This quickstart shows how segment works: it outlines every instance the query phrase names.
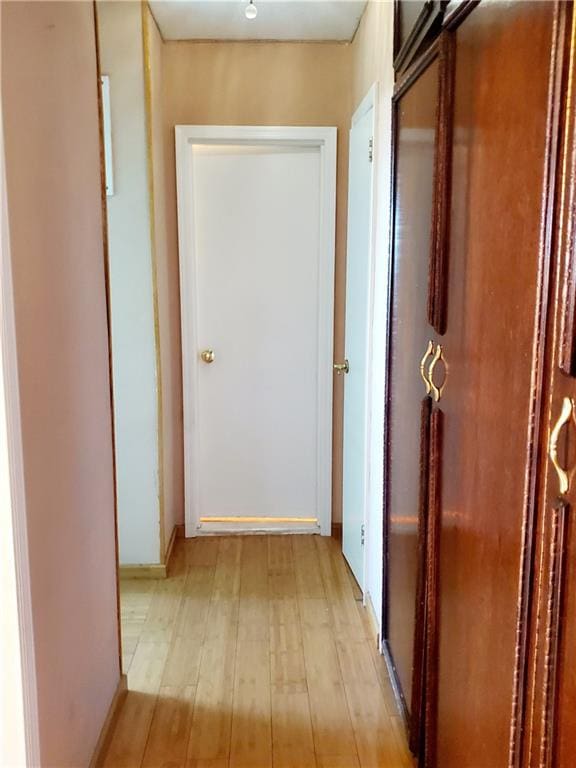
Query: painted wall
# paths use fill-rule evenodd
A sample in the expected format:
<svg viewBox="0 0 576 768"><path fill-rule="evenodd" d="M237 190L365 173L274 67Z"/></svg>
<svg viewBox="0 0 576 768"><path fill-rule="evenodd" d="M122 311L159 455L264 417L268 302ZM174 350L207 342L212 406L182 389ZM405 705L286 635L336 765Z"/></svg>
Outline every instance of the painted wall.
<svg viewBox="0 0 576 768"><path fill-rule="evenodd" d="M378 83L377 135L375 141L376 200L375 231L374 319L372 345L371 431L367 523L367 558L366 591L380 624L382 612L383 471L383 443L385 356L387 333L387 309L386 302L389 243L390 153L391 145L391 100L394 81L392 63L393 29L393 4L371 0L368 4L352 45L352 114L374 82Z"/></svg>
<svg viewBox="0 0 576 768"><path fill-rule="evenodd" d="M98 20L101 72L110 76L110 88L114 182L114 195L107 197L112 325L112 336L120 562L124 564L160 563L160 526L157 381L152 268L152 251L145 111L142 9L140 2L98 2Z"/></svg>
<svg viewBox="0 0 576 768"><path fill-rule="evenodd" d="M88 765L120 676L116 592L113 464L104 261L94 16L91 2L17 2L1 4L2 107L5 136L7 192L14 290L31 591L38 694L41 765L50 768L76 768Z"/></svg>
<svg viewBox="0 0 576 768"><path fill-rule="evenodd" d="M174 526L184 522L182 382L181 369L181 347L179 313L178 309L179 295L178 270L170 269L174 261L170 258L167 222L169 214L169 206L173 204L173 195L167 195L166 175L168 170L164 129L163 66L163 43L160 33L148 6L145 8L145 25L148 43L150 83L149 118L150 123L153 176L154 239L159 325L159 340L161 367L161 415L162 431L160 460L163 468L163 519L165 548L169 545Z"/></svg>
<svg viewBox="0 0 576 768"><path fill-rule="evenodd" d="M167 42L163 48L164 131L165 155L167 250L171 322L173 328L179 324L177 228L174 145L174 124L313 125L338 127L338 174L335 289L335 358L343 359L344 349L345 255L346 242L348 135L350 117L352 61L350 45L334 43ZM335 377L334 401L333 464L333 513L335 521L341 520L342 496L342 424L343 382L341 377ZM176 412L181 413L181 392L174 383L173 394ZM179 381L179 369L173 379Z"/></svg>

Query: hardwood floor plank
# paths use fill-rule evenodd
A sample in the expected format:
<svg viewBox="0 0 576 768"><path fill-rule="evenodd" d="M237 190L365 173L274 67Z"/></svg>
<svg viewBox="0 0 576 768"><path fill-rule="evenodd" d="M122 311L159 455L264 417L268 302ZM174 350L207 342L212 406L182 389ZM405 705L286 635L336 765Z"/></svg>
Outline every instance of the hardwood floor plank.
<svg viewBox="0 0 576 768"><path fill-rule="evenodd" d="M345 683L372 685L378 684L378 679L372 656L370 645L370 641L366 640L354 641L346 641L340 638L335 641L342 677Z"/></svg>
<svg viewBox="0 0 576 768"><path fill-rule="evenodd" d="M327 600L323 598L304 598L300 597L298 601L302 630L318 628L332 628L332 617L329 604Z"/></svg>
<svg viewBox="0 0 576 768"><path fill-rule="evenodd" d="M271 622L270 629L270 656L271 678L270 683L273 691L286 693L307 693L306 671L300 624L296 623L277 624Z"/></svg>
<svg viewBox="0 0 576 768"><path fill-rule="evenodd" d="M169 642L171 638L182 595L186 577L185 572L179 575L161 580L157 580L146 619L139 640L148 642L155 641Z"/></svg>
<svg viewBox="0 0 576 768"><path fill-rule="evenodd" d="M235 672L230 760L230 768L254 768L258 766L269 766L272 762L272 748L269 645L267 640L238 639Z"/></svg>
<svg viewBox="0 0 576 768"><path fill-rule="evenodd" d="M182 768L186 765L187 747L191 726L195 692L195 686L186 687L161 687L158 694L142 763L142 768Z"/></svg>
<svg viewBox="0 0 576 768"><path fill-rule="evenodd" d="M316 537L316 545L323 582L332 615L335 636L358 641L366 638L364 625L360 618L357 605L347 572L347 568L342 555L335 546L333 541L325 537Z"/></svg>
<svg viewBox="0 0 576 768"><path fill-rule="evenodd" d="M368 685L361 683L345 684L346 696L350 711L361 768L400 768L403 758L385 705L383 696L378 684Z"/></svg>
<svg viewBox="0 0 576 768"><path fill-rule="evenodd" d="M317 756L317 768L360 768L360 763L356 751L353 754L342 756L333 755ZM380 766L376 766L373 768L381 768Z"/></svg>
<svg viewBox="0 0 576 768"><path fill-rule="evenodd" d="M156 694L150 694L137 691L128 691L122 704L103 764L103 768L140 768L156 703Z"/></svg>
<svg viewBox="0 0 576 768"><path fill-rule="evenodd" d="M241 598L258 598L267 599L268 595L268 547L267 536L246 536L243 541L241 561L241 575L240 594Z"/></svg>
<svg viewBox="0 0 576 768"><path fill-rule="evenodd" d="M292 544L292 537L287 535L272 535L268 537L268 569L269 573L277 573L285 571L294 572L294 558Z"/></svg>
<svg viewBox="0 0 576 768"><path fill-rule="evenodd" d="M165 642L152 642L141 640L136 649L128 677L128 690L138 692L156 694L159 690L164 667L169 649L169 644Z"/></svg>
<svg viewBox="0 0 576 768"><path fill-rule="evenodd" d="M272 692L272 722L273 768L315 768L316 765L309 702L307 692L295 693L291 692Z"/></svg>
<svg viewBox="0 0 576 768"><path fill-rule="evenodd" d="M267 542L266 537L253 536L245 538L242 549L238 627L238 641L254 641L259 640L268 642L269 638L268 574L267 555Z"/></svg>
<svg viewBox="0 0 576 768"><path fill-rule="evenodd" d="M210 566L190 567L184 587L162 682L162 686L193 686L197 685L209 611L215 573L215 568Z"/></svg>
<svg viewBox="0 0 576 768"><path fill-rule="evenodd" d="M241 570L240 570L242 550L242 539L239 537L220 537L215 573L213 593L212 598L216 600L219 599L233 599L239 596Z"/></svg>
<svg viewBox="0 0 576 768"><path fill-rule="evenodd" d="M156 642L140 642L136 649L128 676L128 684L129 690L122 704L104 763L105 768L138 768L141 764L155 707L157 695L168 651L168 644Z"/></svg>
<svg viewBox="0 0 576 768"><path fill-rule="evenodd" d="M211 760L227 758L229 754L234 684L234 673L238 627L238 600L230 601L218 600L211 603L207 624L195 701L192 725L188 747L188 761L195 759Z"/></svg>
<svg viewBox="0 0 576 768"><path fill-rule="evenodd" d="M336 651L331 628L318 627L311 629L303 629L304 654L308 689L311 711L315 751L317 755L347 755L355 753L355 743Z"/></svg>
<svg viewBox="0 0 576 768"><path fill-rule="evenodd" d="M216 566L219 548L219 537L202 536L198 536L194 538L187 540L186 549L186 561L189 566Z"/></svg>
<svg viewBox="0 0 576 768"><path fill-rule="evenodd" d="M325 598L326 596L321 572L319 564L314 540L317 536L303 535L297 535L292 537L293 556L297 587L299 597L310 598Z"/></svg>

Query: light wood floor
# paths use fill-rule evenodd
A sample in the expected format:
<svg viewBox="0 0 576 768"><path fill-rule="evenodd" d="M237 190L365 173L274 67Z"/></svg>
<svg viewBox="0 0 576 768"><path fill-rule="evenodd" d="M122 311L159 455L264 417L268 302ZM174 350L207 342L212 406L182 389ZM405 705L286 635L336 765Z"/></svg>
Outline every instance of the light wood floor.
<svg viewBox="0 0 576 768"><path fill-rule="evenodd" d="M406 768L412 767L383 662L376 651L358 591L335 540L316 536L250 536L203 538L177 541L170 577L163 581L128 580L122 583L122 629L124 654L129 690L120 711L105 760L106 767L189 768Z"/></svg>

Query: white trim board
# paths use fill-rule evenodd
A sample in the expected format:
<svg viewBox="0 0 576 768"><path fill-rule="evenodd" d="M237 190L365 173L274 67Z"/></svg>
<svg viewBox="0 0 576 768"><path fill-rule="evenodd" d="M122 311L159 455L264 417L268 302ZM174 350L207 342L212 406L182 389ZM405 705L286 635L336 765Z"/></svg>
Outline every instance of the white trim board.
<svg viewBox="0 0 576 768"><path fill-rule="evenodd" d="M332 127L232 126L200 126L180 125L175 127L181 314L184 417L185 536L193 536L207 532L200 522L199 496L197 484L198 448L194 426L197 422L198 362L197 319L196 315L197 265L194 243L192 157L192 146L202 144L228 144L298 146L318 147L320 152L321 200L319 269L323 278L319 282L318 366L317 497L317 515L321 535L331 536L332 474L332 424L334 284L336 191L336 149L337 129ZM273 527L278 533L285 529Z"/></svg>

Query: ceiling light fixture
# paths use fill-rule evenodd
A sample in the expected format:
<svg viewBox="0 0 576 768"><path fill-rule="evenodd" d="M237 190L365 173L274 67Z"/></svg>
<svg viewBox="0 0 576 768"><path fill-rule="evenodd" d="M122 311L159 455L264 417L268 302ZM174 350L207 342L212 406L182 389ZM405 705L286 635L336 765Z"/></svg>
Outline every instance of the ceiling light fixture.
<svg viewBox="0 0 576 768"><path fill-rule="evenodd" d="M258 10L253 1L254 0L250 0L248 4L245 9L245 14L246 18L250 20L254 20L257 16Z"/></svg>

